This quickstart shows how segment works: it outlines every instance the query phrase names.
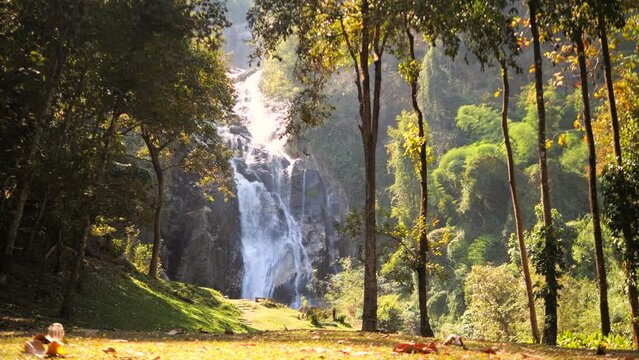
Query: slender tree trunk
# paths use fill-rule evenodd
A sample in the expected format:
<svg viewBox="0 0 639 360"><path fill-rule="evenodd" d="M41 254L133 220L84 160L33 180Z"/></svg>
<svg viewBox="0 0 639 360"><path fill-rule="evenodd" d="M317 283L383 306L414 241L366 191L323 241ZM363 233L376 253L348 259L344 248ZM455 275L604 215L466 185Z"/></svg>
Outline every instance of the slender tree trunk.
<svg viewBox="0 0 639 360"><path fill-rule="evenodd" d="M628 287L628 295L631 308L631 314L632 318L631 321L633 341L633 346L635 350L639 350L639 294L636 283L634 279L630 279ZM625 271L628 273L628 269L626 267Z"/></svg>
<svg viewBox="0 0 639 360"><path fill-rule="evenodd" d="M420 170L420 201L419 224L419 245L418 264L416 268L418 283L418 300L420 315L420 335L424 337L434 337L434 333L431 327L429 319L427 306L428 296L427 257L429 249L427 225L428 205L428 173L426 152L427 146L427 138L425 133L424 118L417 99L418 87L417 80L416 74L412 74L409 80L411 92L411 100L412 106L417 116L418 124L418 135L422 141L419 154ZM410 60L416 62L414 47L414 37L410 29L407 26L405 29L408 41Z"/></svg>
<svg viewBox="0 0 639 360"><path fill-rule="evenodd" d="M151 159L157 180L157 187L154 217L154 240L152 250L152 255L149 268L149 276L150 276L156 279L159 265L159 258L161 243L161 226L163 206L164 200L163 201L164 179L164 171L161 166L158 149L152 144L150 139L146 140Z"/></svg>
<svg viewBox="0 0 639 360"><path fill-rule="evenodd" d="M530 272L523 228L523 224L516 183L515 171L515 167L512 148L509 136L508 121L509 86L508 73L508 69L505 61L500 60L500 64L503 84L502 111L502 120L501 124L507 157L508 180L510 189L516 228L516 234L518 241L522 271L525 283L533 343L540 343L540 335L538 325Z"/></svg>
<svg viewBox="0 0 639 360"><path fill-rule="evenodd" d="M365 215L366 219L365 224L365 265L364 306L362 331L375 331L377 328L377 296L376 259L375 218L375 145L368 141L365 147L365 174L366 178L365 201Z"/></svg>
<svg viewBox="0 0 639 360"><path fill-rule="evenodd" d="M29 237L29 239L25 245L25 252L28 253L33 250L33 245L35 241L36 237L40 230L42 221L46 210L49 198L50 190L50 186L45 193L44 199L43 199L39 209L38 214L32 227Z"/></svg>
<svg viewBox="0 0 639 360"><path fill-rule="evenodd" d="M607 32L604 19L600 16L599 23L599 32L603 57L605 79L606 83L611 125L613 132L613 147L617 165L622 167L622 154L620 140L620 134L618 116L616 106L612 74L612 68L607 37ZM624 264L624 271L628 280L628 294L632 318L631 323L633 338L633 345L635 350L639 350L639 304L637 286L631 270L627 261ZM628 224L624 224L623 229L623 235L626 244L631 244L632 232L629 228ZM635 252L630 257L637 258L636 249L628 249L627 245L626 251ZM621 197L626 198L625 193Z"/></svg>
<svg viewBox="0 0 639 360"><path fill-rule="evenodd" d="M0 287L5 286L8 282L8 276L11 270L13 259L13 252L17 235L21 222L22 217L29 192L30 184L29 180L24 179L20 183L20 190L18 194L16 210L10 226L8 236L2 256L3 260L0 266Z"/></svg>
<svg viewBox="0 0 639 360"><path fill-rule="evenodd" d="M80 278L81 270L90 231L92 220L91 222L91 217L88 213L83 216L83 229L79 240L76 247L76 254L70 278L66 288L61 307L60 316L69 319L73 314L73 306L75 294L77 290Z"/></svg>
<svg viewBox="0 0 639 360"><path fill-rule="evenodd" d="M610 332L610 322L608 302L607 280L603 250L603 243L601 230L600 217L597 195L596 160L596 152L592 129L587 78L587 72L583 42L581 32L575 34L574 42L577 48L581 82L581 90L584 109L584 120L588 149L588 173L589 193L590 211L592 220L595 252L595 260L597 281L599 290L599 301L602 335L607 336Z"/></svg>
<svg viewBox="0 0 639 360"><path fill-rule="evenodd" d="M362 321L362 331L377 331L377 284L376 269L377 265L376 244L375 194L376 184L376 144L377 140L375 132L374 115L370 113L372 109L371 98L371 92L369 68L370 24L370 18L368 0L363 0L361 11L362 16L361 45L359 51L359 62L360 72L358 81L362 85L359 85L360 115L361 122L360 129L364 146L365 168L365 243L364 249L365 253L364 266L364 297Z"/></svg>
<svg viewBox="0 0 639 360"><path fill-rule="evenodd" d="M617 160L617 164L621 166L622 155L620 141L620 134L618 116L616 106L613 83L612 76L612 68L607 37L607 33L604 20L600 17L599 22L599 33L601 41L601 46L603 57L604 69L604 73L606 84L609 109L611 121L611 125L613 132L613 140L614 152Z"/></svg>
<svg viewBox="0 0 639 360"><path fill-rule="evenodd" d="M557 339L557 311L558 283L556 269L557 260L555 251L551 250L556 248L556 241L552 232L552 220L547 165L546 137L545 132L545 112L543 92L542 62L538 28L536 20L537 0L529 0L528 4L530 12L530 23L533 40L536 98L538 114L538 145L540 176L541 200L543 211L543 221L545 229L545 253L540 256L545 256L545 262L548 264L545 269L545 277L547 289L544 295L545 319L542 340L545 345L556 345Z"/></svg>
<svg viewBox="0 0 639 360"><path fill-rule="evenodd" d="M61 222L58 236L56 244L55 259L54 263L53 272L54 274L58 274L60 270L63 247L64 246L63 241L64 226Z"/></svg>
<svg viewBox="0 0 639 360"><path fill-rule="evenodd" d="M8 281L8 274L10 273L13 261L13 252L17 236L21 223L24 211L24 208L30 191L32 168L38 146L43 132L42 127L36 124L35 133L30 147L25 160L23 172L19 179L18 186L19 188L16 207L13 219L10 226L2 256L3 260L0 266L0 287L6 285Z"/></svg>

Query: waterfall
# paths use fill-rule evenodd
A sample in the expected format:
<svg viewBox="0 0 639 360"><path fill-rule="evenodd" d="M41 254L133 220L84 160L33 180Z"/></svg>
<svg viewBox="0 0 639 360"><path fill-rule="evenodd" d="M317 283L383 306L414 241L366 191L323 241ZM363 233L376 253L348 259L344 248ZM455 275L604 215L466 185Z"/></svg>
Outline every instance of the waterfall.
<svg viewBox="0 0 639 360"><path fill-rule="evenodd" d="M240 215L242 253L244 264L244 273L241 292L243 298L267 297L287 302L296 307L300 305L301 297L308 294L307 287L312 275L311 263L303 242L303 212L296 217L291 205L292 181L294 167L303 160L292 157L285 149L287 138L281 135L285 126L286 107L282 104L266 99L259 89L259 81L262 71L258 70L244 79L236 82L238 101L235 110L242 125L229 128L220 128L219 133L236 152L237 156L232 161L237 191ZM305 183L301 191L305 196Z"/></svg>

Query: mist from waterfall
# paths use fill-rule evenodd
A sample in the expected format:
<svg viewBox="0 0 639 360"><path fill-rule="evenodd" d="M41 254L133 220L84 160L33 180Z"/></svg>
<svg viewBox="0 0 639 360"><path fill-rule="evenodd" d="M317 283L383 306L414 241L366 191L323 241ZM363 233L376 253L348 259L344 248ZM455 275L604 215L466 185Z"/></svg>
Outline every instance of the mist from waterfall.
<svg viewBox="0 0 639 360"><path fill-rule="evenodd" d="M292 175L295 164L300 160L289 155L285 149L287 138L280 135L284 131L286 111L285 105L265 98L259 88L259 81L262 71L258 70L244 79L236 82L238 102L234 110L240 119L241 126L232 129L226 128L220 129L220 133L237 153L237 157L232 160L239 204L241 228L242 255L244 260L244 272L241 294L243 298L276 297L282 298L282 293L287 294L292 306L296 307L300 305L301 297L308 293L307 287L312 275L311 264L302 241L302 227L300 223L304 218L304 212L294 215L291 204Z"/></svg>

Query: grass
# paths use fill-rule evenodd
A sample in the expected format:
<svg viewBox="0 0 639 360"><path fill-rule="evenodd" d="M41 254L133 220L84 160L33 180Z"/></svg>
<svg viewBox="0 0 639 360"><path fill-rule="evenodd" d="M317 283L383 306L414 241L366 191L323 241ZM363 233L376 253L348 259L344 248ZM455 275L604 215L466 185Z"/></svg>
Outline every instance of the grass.
<svg viewBox="0 0 639 360"><path fill-rule="evenodd" d="M210 332L223 332L228 329L238 332L250 332L256 330L244 324L240 319L241 311L234 305L226 301L220 293L214 290L177 282L152 279L134 270L128 271L117 263L90 258L85 265L80 289L76 296L75 311L72 319L61 319L57 317L64 281L58 277L42 276L42 281L32 281L38 278L37 270L33 271L27 266L17 268L11 287L5 291L0 292L0 330L33 329L40 328L52 322L61 322L66 325L101 330L133 330L150 331L176 328L194 332L199 329Z"/></svg>
<svg viewBox="0 0 639 360"><path fill-rule="evenodd" d="M239 300L228 300L242 311L241 321L250 328L262 331L271 331L286 330L303 329L310 330L319 328L312 325L310 321L302 317L300 312L282 305L272 306L267 306L251 301L241 299ZM350 329L342 324L323 319L321 327L325 329Z"/></svg>
<svg viewBox="0 0 639 360"><path fill-rule="evenodd" d="M413 337L394 334L365 333L350 331L320 330L305 330L265 332L250 334L224 335L189 333L173 336L169 336L162 332L113 332L109 331L90 335L77 330L69 335L67 350L71 358L82 359L257 359L395 359L399 357L405 359L531 359L597 359L593 351L564 349L534 345L491 343L467 340L468 351L459 347L439 345L440 340L436 340L438 353L429 355L394 354L393 346L402 341L420 340ZM24 342L29 334L18 333L0 333L0 359L18 359L27 358L21 353ZM638 352L611 352L606 359L631 359L639 356ZM107 354L102 350L111 347L116 351ZM482 351L491 348L495 354L488 354Z"/></svg>
<svg viewBox="0 0 639 360"><path fill-rule="evenodd" d="M211 332L221 332L229 328L236 332L245 332L251 330L239 321L240 309L225 301L219 292L182 283L157 280L151 280L147 277L138 273L105 275L103 268L92 272L86 282L85 287L78 297L77 325L101 329L142 330L154 330L176 328L193 331L199 329Z"/></svg>

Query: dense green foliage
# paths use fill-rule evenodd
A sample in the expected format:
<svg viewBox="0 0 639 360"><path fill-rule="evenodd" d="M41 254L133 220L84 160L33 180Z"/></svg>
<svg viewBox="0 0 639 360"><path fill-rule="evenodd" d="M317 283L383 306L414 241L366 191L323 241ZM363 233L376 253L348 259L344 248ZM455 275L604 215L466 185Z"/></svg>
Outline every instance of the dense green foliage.
<svg viewBox="0 0 639 360"><path fill-rule="evenodd" d="M164 173L166 168L181 167L197 173L202 188L216 182L224 186L230 175L227 152L219 146L214 123L228 120L233 102L233 92L220 51L222 30L227 24L222 3L206 1L87 1L61 0L52 2L30 1L11 2L1 6L0 95L0 147L3 159L0 166L2 250L1 284L11 280L11 263L16 259L50 265L68 281L63 287L62 315L71 316L74 294L79 282L86 249L95 238L128 242L122 248L131 259L144 254L143 246L131 245L137 229L148 225L150 210L155 209L158 228L163 199ZM151 268L155 277L160 244L159 232L152 253ZM69 267L62 257L66 247L74 249ZM150 191L155 182L155 199Z"/></svg>

